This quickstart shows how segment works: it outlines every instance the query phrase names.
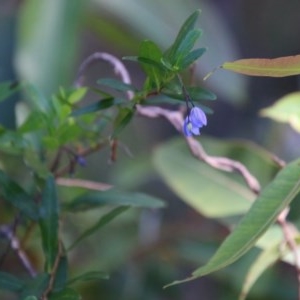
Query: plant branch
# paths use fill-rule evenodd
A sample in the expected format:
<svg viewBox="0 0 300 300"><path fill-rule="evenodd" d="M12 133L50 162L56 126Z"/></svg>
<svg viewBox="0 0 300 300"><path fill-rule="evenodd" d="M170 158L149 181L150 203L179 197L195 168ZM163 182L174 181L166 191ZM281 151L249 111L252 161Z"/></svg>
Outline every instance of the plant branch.
<svg viewBox="0 0 300 300"><path fill-rule="evenodd" d="M295 262L295 268L297 273L298 287L298 300L300 300L300 257L299 255L297 243L295 242L295 238L298 234L298 231L296 227L291 223L286 220L286 218L289 212L289 208L287 208L281 212L277 219L278 224L281 226L284 236L284 238L288 246L292 252L294 256Z"/></svg>
<svg viewBox="0 0 300 300"><path fill-rule="evenodd" d="M36 276L36 272L28 258L24 250L21 248L19 239L15 236L15 231L13 226L6 225L2 225L0 228L0 234L6 237L9 242L9 248L13 249L16 253L17 256L26 270L30 275L31 277L35 277Z"/></svg>
<svg viewBox="0 0 300 300"><path fill-rule="evenodd" d="M240 174L244 179L248 186L255 194L259 194L260 190L260 185L258 181L249 171L243 164L237 161L224 157L209 156L205 151L199 141L192 137L185 137L188 146L193 156L203 161L212 167L221 170L228 172L236 172ZM137 106L137 111L139 115L150 118L154 118L163 117L167 119L181 134L182 132L182 127L184 120L182 111L174 111L154 106L146 106L148 107Z"/></svg>

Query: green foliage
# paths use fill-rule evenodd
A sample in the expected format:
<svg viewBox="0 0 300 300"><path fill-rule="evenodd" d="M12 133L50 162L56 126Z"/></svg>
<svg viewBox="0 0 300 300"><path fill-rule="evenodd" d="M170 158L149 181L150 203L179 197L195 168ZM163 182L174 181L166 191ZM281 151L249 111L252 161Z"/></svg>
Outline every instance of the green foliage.
<svg viewBox="0 0 300 300"><path fill-rule="evenodd" d="M270 107L261 110L261 115L272 119L276 121L285 123L289 123L292 128L298 132L300 132L300 92L295 92L286 95L280 99L274 104Z"/></svg>
<svg viewBox="0 0 300 300"><path fill-rule="evenodd" d="M18 90L26 101L19 103L16 109L17 122L15 131L0 125L0 151L10 155L20 162L21 175L1 158L0 183L0 194L10 217L14 213L12 225L5 228L10 248L15 249L22 246L15 242L14 237L24 238L24 245L31 236L38 241L45 268L40 267L37 260L37 275L23 262L32 278L19 278L9 273L0 272L0 288L15 293L22 299L76 300L82 297L75 287L78 282L97 281L109 278L107 273L98 270L86 271L77 277L70 276L72 260L70 250L75 253L79 244L85 242L96 232L103 234L118 217L130 208L159 209L165 207L164 202L157 198L143 193L126 191L73 177L80 166L87 165L86 156L108 146L114 161L121 132L129 125L140 106L165 104L179 106L187 105L188 113L194 103L208 113L213 111L205 105L216 98L215 94L199 85L185 86L187 71L205 52L206 48L194 48L202 33L196 26L200 11L196 11L186 19L174 41L166 50L162 50L155 42L148 40L142 42L136 56L123 57L139 64L146 76L141 88L118 79L101 78L96 81L98 87L61 87L71 63L65 45L69 43L73 45L83 1L44 1L28 0L22 11L20 23L21 37L17 57L20 75L30 82L20 84L8 82L0 83L0 103ZM183 139L168 142L154 150L154 167L174 193L203 216L216 220L229 228L236 227L220 246L207 264L195 270L189 278L175 282L170 285L194 279L219 270L233 263L255 246L263 250L252 264L245 282L240 299L244 299L257 278L278 259L289 260L273 247L279 245L278 228L273 225L279 213L296 198L300 190L299 170L300 160L296 160L280 170L272 155L256 145L243 141L222 141L205 137L200 138L206 151L215 157L209 159L236 159L239 165L250 170L263 187L258 197L242 179L240 175L222 172L192 157ZM271 60L261 59L249 59L223 63L222 68L253 76L268 76L279 77L299 74L299 55ZM281 122L288 122L299 132L299 92L285 97L273 106L262 111L263 115ZM92 223L79 233L64 233L65 220L71 220L81 214L97 213L98 209L101 215L90 219ZM70 26L48 26L49 18L43 18L44 10L49 10L51 16L68 20ZM70 199L65 200L66 193L57 188L61 179L70 179L68 189ZM31 18L41 18L41 27L36 28L31 25ZM47 80L46 73L56 74L58 68L62 70L60 76ZM46 29L51 38L44 43L39 40ZM32 73L28 73L25 58L34 63ZM116 249L125 253L126 245L118 243ZM87 104L83 100L96 95L97 99ZM233 167L229 164L221 170L233 171ZM41 66L37 66L36 61L41 61L43 72L39 73ZM274 240L272 245L267 244L270 237ZM197 141L187 138L188 144ZM24 256L16 251L22 261ZM77 192L78 187L85 191Z"/></svg>

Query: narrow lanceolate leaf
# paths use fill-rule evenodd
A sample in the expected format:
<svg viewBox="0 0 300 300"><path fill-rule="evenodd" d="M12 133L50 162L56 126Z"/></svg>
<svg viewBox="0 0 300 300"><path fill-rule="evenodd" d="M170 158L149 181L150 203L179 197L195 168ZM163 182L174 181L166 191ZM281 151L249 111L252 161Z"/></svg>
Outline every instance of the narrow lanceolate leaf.
<svg viewBox="0 0 300 300"><path fill-rule="evenodd" d="M90 192L76 198L65 207L69 211L76 212L97 207L108 205L117 205L137 207L154 208L160 208L164 207L164 202L157 198L141 193L131 193L114 189L110 189L112 190L97 192Z"/></svg>
<svg viewBox="0 0 300 300"><path fill-rule="evenodd" d="M292 128L298 132L300 132L300 92L295 92L286 95L277 101L271 106L260 111L261 115L265 117L268 117L276 121L285 123L289 123Z"/></svg>
<svg viewBox="0 0 300 300"><path fill-rule="evenodd" d="M199 48L192 51L187 55L183 58L179 64L179 67L182 71L183 70L187 68L191 65L197 60L206 52L206 48Z"/></svg>
<svg viewBox="0 0 300 300"><path fill-rule="evenodd" d="M137 90L133 85L125 83L119 80L111 78L104 78L97 80L97 84L103 85L121 92L131 91L135 91Z"/></svg>
<svg viewBox="0 0 300 300"><path fill-rule="evenodd" d="M92 226L83 232L68 249L68 251L69 251L74 248L77 244L87 237L91 235L101 228L107 224L119 215L125 211L130 207L128 206L122 206L114 209L100 218L97 223Z"/></svg>
<svg viewBox="0 0 300 300"><path fill-rule="evenodd" d="M70 279L67 284L70 285L76 283L74 282L83 281L89 281L98 280L109 279L109 275L106 274L106 273L99 271L91 271L86 273L85 273Z"/></svg>
<svg viewBox="0 0 300 300"><path fill-rule="evenodd" d="M59 215L58 200L56 190L55 181L53 177L49 176L46 183L43 193L42 198L40 209L40 226L42 237L42 242L45 258L46 259L45 266L45 272L50 272L51 271L57 255L58 249L58 213Z"/></svg>
<svg viewBox="0 0 300 300"><path fill-rule="evenodd" d="M281 252L282 245L278 244L273 245L270 247L263 250L253 263L246 276L240 296L239 295L239 300L245 300L250 290L257 280L262 274L265 271L280 259L283 255L282 250Z"/></svg>
<svg viewBox="0 0 300 300"><path fill-rule="evenodd" d="M95 113L95 112L109 108L115 105L118 105L123 104L127 102L128 104L128 100L120 98L117 98L109 97L100 100L95 103L90 104L82 107L72 112L71 116L76 117L91 113Z"/></svg>
<svg viewBox="0 0 300 300"><path fill-rule="evenodd" d="M0 272L0 289L9 291L16 292L20 291L23 287L24 286L24 282L12 275L8 273L2 272Z"/></svg>
<svg viewBox="0 0 300 300"><path fill-rule="evenodd" d="M270 226L276 219L278 215L296 196L300 190L300 159L299 159L289 164L278 173L274 180L264 189L261 194L254 203L247 214L243 218L231 234L227 237L207 264L199 268L192 273L192 276L181 281L176 281L170 285L192 280L216 271L233 263L253 247L259 238Z"/></svg>
<svg viewBox="0 0 300 300"><path fill-rule="evenodd" d="M30 218L34 220L38 220L39 215L38 214L38 208L34 201L32 197L15 182L8 177L1 169L0 172L0 194L6 201L10 203L18 209L25 215Z"/></svg>
<svg viewBox="0 0 300 300"><path fill-rule="evenodd" d="M170 48L166 51L164 55L165 59L173 65L176 61L176 52L178 51L179 47L181 47L186 37L194 28L200 12L200 10L197 10L191 15L189 17L184 23L181 28L175 40L175 41Z"/></svg>
<svg viewBox="0 0 300 300"><path fill-rule="evenodd" d="M300 55L296 55L294 56L289 56L270 59L256 58L258 59L244 59L238 60L231 62L225 62L221 67L224 69L247 75L254 76L282 77L290 76L295 75L300 75Z"/></svg>

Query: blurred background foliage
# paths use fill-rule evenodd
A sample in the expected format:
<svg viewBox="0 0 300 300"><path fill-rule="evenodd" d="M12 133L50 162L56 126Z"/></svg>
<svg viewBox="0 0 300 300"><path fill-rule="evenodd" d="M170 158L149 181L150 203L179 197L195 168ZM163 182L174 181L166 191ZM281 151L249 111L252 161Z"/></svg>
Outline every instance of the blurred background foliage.
<svg viewBox="0 0 300 300"><path fill-rule="evenodd" d="M284 1L280 0L166 0L162 1L132 0L0 0L0 80L26 80L40 88L46 96L51 96L61 85L71 85L75 78L79 64L87 56L97 51L105 51L120 57L128 55L137 55L139 44L143 39L152 39L164 49L169 46L185 18L196 9L201 8L200 25L204 32L201 44L209 49L195 69L196 84L204 85L217 94L218 100L211 104L215 114L209 116L209 125L202 133L219 139L234 138L250 139L288 161L299 155L299 136L287 125L278 124L260 117L258 112L285 94L299 89L299 77L275 78L251 78L219 70L205 82L201 80L207 73L225 61L251 57L273 57L300 54L299 34L300 4L297 0ZM120 137L124 147L119 148L117 162L109 164L109 149L88 157L87 166L78 176L113 184L132 190L142 190L165 199L168 207L162 210L131 210L123 214L120 218L86 241L75 251L71 253L70 264L74 274L94 268L110 273L110 279L78 286L86 299L159 300L236 299L246 271L259 250L255 249L234 265L209 277L163 290L161 286L176 279L185 277L201 263L205 263L228 232L223 220L210 220L212 212L198 214L192 197L185 192L202 195L203 202L223 196L224 190L214 190L214 180L201 182L202 174L193 174L199 181L199 189L195 192L173 190L162 179L163 169L171 167L174 175L191 162L173 153L169 141L176 134L172 127L163 120L149 120L136 118ZM263 275L251 293L249 299L294 299L296 292L296 281L292 267L280 264ZM257 158L247 155L244 142L229 146L217 140L203 137L204 146L212 153L230 156L243 161L260 180L264 186L276 171L271 162L267 162L262 150L253 145ZM66 241L71 243L75 234L99 218L99 210L87 214L67 215L63 224ZM26 98L25 94L19 94L0 104L0 122L13 129L15 122L14 106L18 100ZM94 85L97 79L103 76L112 78L113 72L105 64L99 63L90 69L85 79L87 84ZM138 86L143 82L144 74L134 63L126 62L134 83ZM16 165L15 177L22 178L22 164L15 158L2 154L1 161ZM22 273L15 257L11 254L4 267L16 274ZM40 264L40 258L36 256L36 245L27 245L27 251L36 265ZM190 177L178 176L173 186L188 183ZM0 294L1 299L14 299L8 294ZM270 166L261 170L260 159ZM0 240L0 252L4 251L5 242ZM66 198L70 197L68 189L61 192ZM6 223L5 215L0 212L1 222ZM194 209L184 203L180 197L184 198ZM293 217L296 222L300 219L296 212ZM295 211L300 208L295 200ZM218 175L228 178L227 174ZM235 198L229 193L228 198Z"/></svg>

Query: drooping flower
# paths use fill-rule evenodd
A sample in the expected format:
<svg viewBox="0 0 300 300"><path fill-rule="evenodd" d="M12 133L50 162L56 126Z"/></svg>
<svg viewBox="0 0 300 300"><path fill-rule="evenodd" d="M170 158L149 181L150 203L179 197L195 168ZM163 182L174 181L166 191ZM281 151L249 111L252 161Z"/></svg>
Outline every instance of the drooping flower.
<svg viewBox="0 0 300 300"><path fill-rule="evenodd" d="M194 135L200 135L200 128L207 125L207 119L205 114L201 108L197 107L193 107L190 112L185 119L183 127L183 131L186 137L187 136L188 137Z"/></svg>
<svg viewBox="0 0 300 300"><path fill-rule="evenodd" d="M87 163L85 158L83 156L77 155L76 158L77 163L82 167L85 167Z"/></svg>

